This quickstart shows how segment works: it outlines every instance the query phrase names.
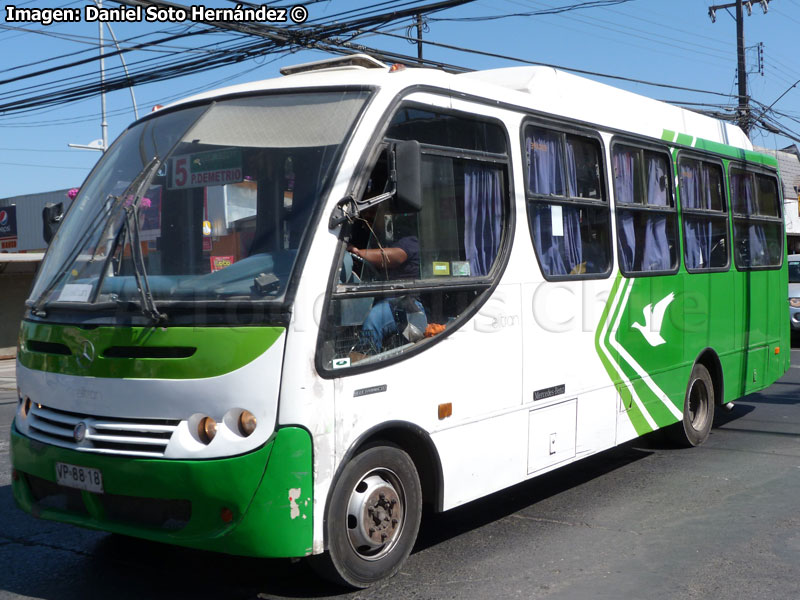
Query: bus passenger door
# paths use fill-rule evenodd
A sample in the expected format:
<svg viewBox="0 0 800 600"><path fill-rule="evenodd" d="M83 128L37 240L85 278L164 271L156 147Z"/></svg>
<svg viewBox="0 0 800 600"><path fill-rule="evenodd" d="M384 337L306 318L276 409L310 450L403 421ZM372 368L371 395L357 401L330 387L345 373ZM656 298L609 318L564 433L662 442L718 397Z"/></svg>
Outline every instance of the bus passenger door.
<svg viewBox="0 0 800 600"><path fill-rule="evenodd" d="M513 476L491 483L497 474L510 471L507 448L487 453L485 444L466 442L488 436L502 439L497 419L485 419L521 403L521 316L519 284L500 284L512 237L507 228L512 221L507 135L499 122L430 108L401 105L389 126L382 144L376 149L369 175L356 192L358 216L345 223L341 233L335 285L327 302L318 365L336 382L337 450L343 454L366 430L392 422L418 425L431 434L447 429L447 436L466 437L449 447L462 449L461 454L440 459L468 469L493 489L514 482ZM411 180L398 150L412 148L417 141L421 203L410 206L398 192L402 181ZM517 466L524 460L524 436L519 434L520 445Z"/></svg>

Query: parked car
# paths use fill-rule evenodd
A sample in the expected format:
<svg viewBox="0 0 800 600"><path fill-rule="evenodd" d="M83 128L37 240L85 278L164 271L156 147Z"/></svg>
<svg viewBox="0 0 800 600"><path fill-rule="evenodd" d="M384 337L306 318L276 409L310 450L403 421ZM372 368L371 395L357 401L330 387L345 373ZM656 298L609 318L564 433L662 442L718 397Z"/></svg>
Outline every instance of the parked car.
<svg viewBox="0 0 800 600"><path fill-rule="evenodd" d="M800 334L800 254L792 254L788 256L788 269L789 287L788 291L791 329L793 335Z"/></svg>

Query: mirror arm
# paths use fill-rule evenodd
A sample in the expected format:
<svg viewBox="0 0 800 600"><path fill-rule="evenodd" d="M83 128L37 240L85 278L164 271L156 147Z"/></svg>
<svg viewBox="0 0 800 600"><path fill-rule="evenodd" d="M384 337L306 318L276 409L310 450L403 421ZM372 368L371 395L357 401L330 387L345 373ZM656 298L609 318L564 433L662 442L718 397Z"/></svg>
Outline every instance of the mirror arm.
<svg viewBox="0 0 800 600"><path fill-rule="evenodd" d="M396 184L392 190L362 201L357 202L351 194L338 202L331 214L329 222L329 230L345 222L357 218L363 211L383 202L392 199L396 193Z"/></svg>
<svg viewBox="0 0 800 600"><path fill-rule="evenodd" d="M388 192L383 193L379 195L362 201L357 203L357 206L360 212L378 204L394 197L396 193L396 185L393 189Z"/></svg>
<svg viewBox="0 0 800 600"><path fill-rule="evenodd" d="M391 199L395 197L397 193L397 173L396 144L392 144L388 152L389 166L388 180L392 185L392 189L388 191L368 199L357 201L352 194L349 195L339 201L334 208L329 219L329 229L332 229L345 222L353 219L359 216L361 212L383 202Z"/></svg>

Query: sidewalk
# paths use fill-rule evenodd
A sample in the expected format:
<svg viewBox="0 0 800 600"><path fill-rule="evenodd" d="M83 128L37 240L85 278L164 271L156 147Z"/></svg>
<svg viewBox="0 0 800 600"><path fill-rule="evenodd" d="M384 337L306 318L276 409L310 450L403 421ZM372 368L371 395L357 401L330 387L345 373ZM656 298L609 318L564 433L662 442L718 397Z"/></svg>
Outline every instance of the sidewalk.
<svg viewBox="0 0 800 600"><path fill-rule="evenodd" d="M16 347L9 347L5 348L0 348L0 360L10 360L16 358Z"/></svg>

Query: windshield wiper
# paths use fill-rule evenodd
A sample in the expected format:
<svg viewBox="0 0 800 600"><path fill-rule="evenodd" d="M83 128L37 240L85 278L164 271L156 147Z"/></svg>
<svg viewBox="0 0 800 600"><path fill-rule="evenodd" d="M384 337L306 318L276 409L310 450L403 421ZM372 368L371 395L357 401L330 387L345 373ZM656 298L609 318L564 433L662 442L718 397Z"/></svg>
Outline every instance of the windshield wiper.
<svg viewBox="0 0 800 600"><path fill-rule="evenodd" d="M123 195L123 208L127 212L123 224L122 248L124 252L125 242L125 237L130 241L135 282L141 299L140 309L144 316L151 320L154 326L166 324L167 316L159 311L151 291L147 274L141 246L139 222L139 206L144 193L149 185L152 177L161 165L161 161L158 157L154 157Z"/></svg>
<svg viewBox="0 0 800 600"><path fill-rule="evenodd" d="M48 302L48 296L63 278L89 239L100 226L105 224L109 230L114 225L107 220L121 204L126 213L122 221L121 231L115 236L116 240L114 246L119 244L121 238L125 238L131 231L135 231L136 244L131 240L135 279L142 300L141 309L144 315L157 323L165 322L166 316L158 311L149 288L139 239L138 218L138 207L144 192L161 164L161 160L156 156L148 162L122 194L115 196L109 195L106 201L108 206L97 214L60 267L51 281L32 306L32 312L38 316L46 316L43 309ZM93 297L96 300L108 267L108 262L114 253L114 247L107 249L105 263L101 271ZM129 222L133 214L135 221L133 230ZM122 239L123 248L126 241Z"/></svg>

